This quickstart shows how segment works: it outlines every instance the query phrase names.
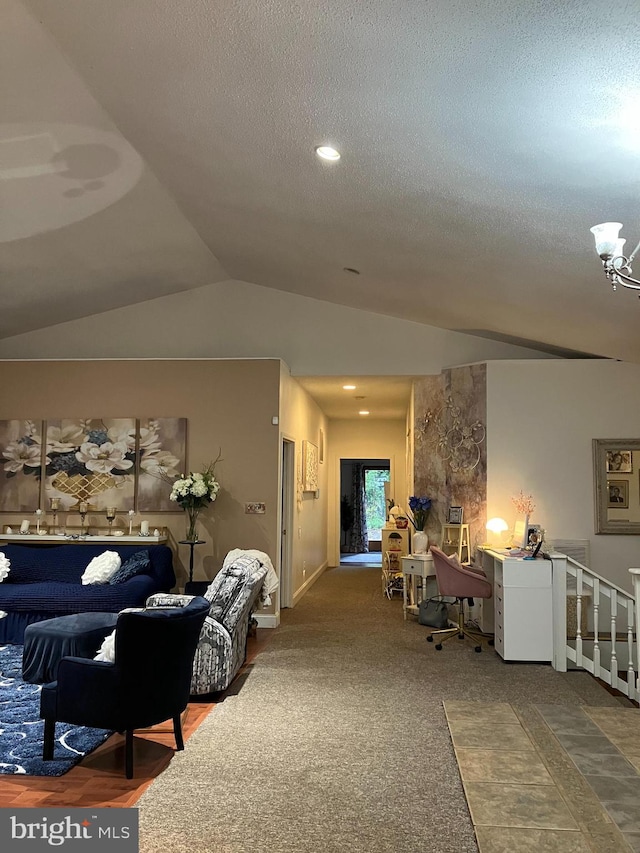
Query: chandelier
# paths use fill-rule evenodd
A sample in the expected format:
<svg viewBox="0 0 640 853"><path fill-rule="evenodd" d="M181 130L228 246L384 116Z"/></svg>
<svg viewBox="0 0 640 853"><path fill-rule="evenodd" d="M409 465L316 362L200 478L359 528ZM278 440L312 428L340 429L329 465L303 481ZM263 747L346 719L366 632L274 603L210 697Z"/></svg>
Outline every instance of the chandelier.
<svg viewBox="0 0 640 853"><path fill-rule="evenodd" d="M636 254L640 248L640 242L629 257L625 256L622 251L626 240L619 238L619 232L622 227L622 223L614 222L606 222L594 226L589 230L594 234L597 253L602 261L606 277L611 282L614 292L619 284L626 288L640 291L640 280L633 278L631 265Z"/></svg>

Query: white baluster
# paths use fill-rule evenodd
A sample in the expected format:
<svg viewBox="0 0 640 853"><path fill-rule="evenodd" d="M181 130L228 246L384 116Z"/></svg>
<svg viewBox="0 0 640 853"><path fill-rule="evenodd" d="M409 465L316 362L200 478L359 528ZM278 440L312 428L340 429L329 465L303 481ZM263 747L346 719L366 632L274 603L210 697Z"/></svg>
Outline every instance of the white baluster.
<svg viewBox="0 0 640 853"><path fill-rule="evenodd" d="M618 676L617 649L617 591L612 588L611 591L611 650L610 676L609 685L614 686L617 680Z"/></svg>
<svg viewBox="0 0 640 853"><path fill-rule="evenodd" d="M583 570L579 567L576 574L576 661L578 666L583 667L583 662L582 636L581 627L582 605L583 581Z"/></svg>
<svg viewBox="0 0 640 853"><path fill-rule="evenodd" d="M635 674L633 657L634 639L634 602L630 598L627 602L627 631L628 653L627 682L627 686L626 695L630 697L635 697Z"/></svg>
<svg viewBox="0 0 640 853"><path fill-rule="evenodd" d="M594 643L593 647L594 667L594 676L600 677L600 655L599 632L600 589L600 583L598 578L593 578L593 598L594 620Z"/></svg>
<svg viewBox="0 0 640 853"><path fill-rule="evenodd" d="M639 675L635 683L635 696L633 697L637 702L640 695L640 568L630 568L629 571L632 576L635 608L635 631L636 645L638 652L638 663Z"/></svg>

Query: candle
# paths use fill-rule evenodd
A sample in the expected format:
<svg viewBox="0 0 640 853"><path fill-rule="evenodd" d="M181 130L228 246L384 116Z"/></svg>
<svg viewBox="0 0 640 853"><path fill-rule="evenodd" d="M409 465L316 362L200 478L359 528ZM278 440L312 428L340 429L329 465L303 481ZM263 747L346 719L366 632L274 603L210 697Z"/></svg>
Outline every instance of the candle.
<svg viewBox="0 0 640 853"><path fill-rule="evenodd" d="M86 513L88 510L88 503L85 501L81 501L78 508L80 513Z"/></svg>
<svg viewBox="0 0 640 853"><path fill-rule="evenodd" d="M21 522L20 531L21 534L27 534L29 531L29 521L25 519Z"/></svg>
<svg viewBox="0 0 640 853"><path fill-rule="evenodd" d="M59 509L60 499L61 498L54 497L50 499L51 509L52 510L54 511Z"/></svg>
<svg viewBox="0 0 640 853"><path fill-rule="evenodd" d="M140 535L143 536L148 536L149 534L149 522L146 520L142 520L140 524Z"/></svg>

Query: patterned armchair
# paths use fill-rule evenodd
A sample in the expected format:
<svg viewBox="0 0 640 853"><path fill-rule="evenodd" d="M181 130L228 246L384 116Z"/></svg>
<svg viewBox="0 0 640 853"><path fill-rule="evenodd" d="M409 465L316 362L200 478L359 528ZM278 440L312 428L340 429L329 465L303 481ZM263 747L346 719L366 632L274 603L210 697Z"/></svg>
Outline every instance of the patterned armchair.
<svg viewBox="0 0 640 853"><path fill-rule="evenodd" d="M199 695L226 690L245 660L248 629L252 611L255 607L269 568L257 558L241 552L231 560L225 560L225 564L211 583L204 596L210 603L210 609L202 628L193 664L193 671L190 691L191 695ZM181 604L188 597L159 594L150 597L147 601L147 607L166 606L170 603Z"/></svg>

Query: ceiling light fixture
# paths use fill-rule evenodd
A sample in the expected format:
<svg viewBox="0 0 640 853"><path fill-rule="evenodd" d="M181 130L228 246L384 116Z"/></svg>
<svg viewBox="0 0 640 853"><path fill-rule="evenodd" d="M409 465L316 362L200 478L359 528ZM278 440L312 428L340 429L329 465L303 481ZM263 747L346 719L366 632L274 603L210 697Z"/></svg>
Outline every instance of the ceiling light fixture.
<svg viewBox="0 0 640 853"><path fill-rule="evenodd" d="M352 385L348 384L342 386L344 390L354 390L356 389L356 385Z"/></svg>
<svg viewBox="0 0 640 853"><path fill-rule="evenodd" d="M314 149L316 154L321 158L325 160L331 161L335 161L339 160L341 156L338 150L330 146L322 145L318 146Z"/></svg>
<svg viewBox="0 0 640 853"><path fill-rule="evenodd" d="M358 414L362 416L365 416L370 414L371 413L367 410L360 410Z"/></svg>
<svg viewBox="0 0 640 853"><path fill-rule="evenodd" d="M631 265L640 247L640 242L628 257L623 254L623 248L626 240L619 237L619 232L622 227L622 223L614 222L604 222L593 227L589 230L594 235L597 253L602 261L606 277L611 282L614 292L619 284L626 288L634 290L640 290L640 280L633 278Z"/></svg>

